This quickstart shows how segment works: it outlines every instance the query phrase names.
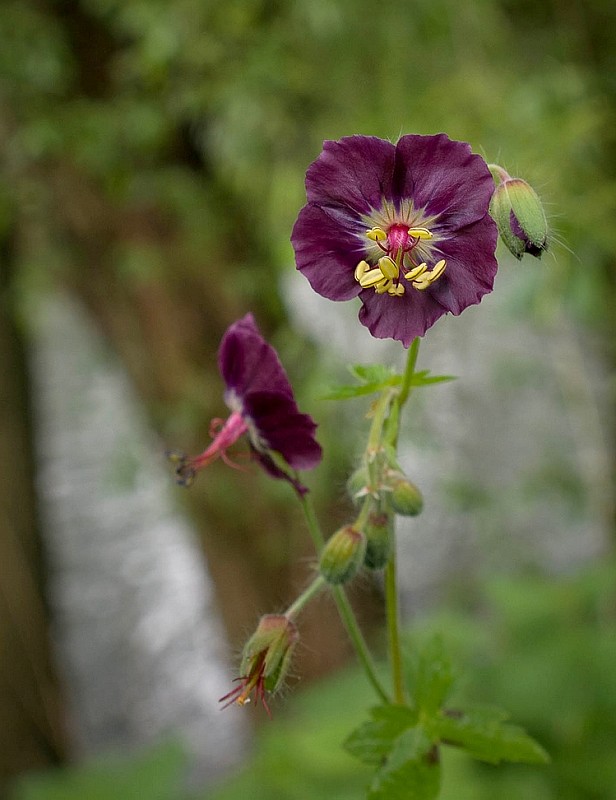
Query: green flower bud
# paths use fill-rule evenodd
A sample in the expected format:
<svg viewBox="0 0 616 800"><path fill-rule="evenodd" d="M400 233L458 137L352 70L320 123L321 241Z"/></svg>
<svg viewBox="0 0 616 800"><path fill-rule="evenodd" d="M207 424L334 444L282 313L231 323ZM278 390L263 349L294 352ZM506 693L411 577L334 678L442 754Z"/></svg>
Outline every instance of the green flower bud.
<svg viewBox="0 0 616 800"><path fill-rule="evenodd" d="M320 562L320 572L327 581L332 584L341 584L349 581L355 576L363 563L366 547L366 539L363 533L350 525L343 527L333 534L327 542L322 552Z"/></svg>
<svg viewBox="0 0 616 800"><path fill-rule="evenodd" d="M367 469L364 466L360 467L352 473L347 482L347 491L353 502L356 502L362 498L367 492L367 488L369 484L369 474Z"/></svg>
<svg viewBox="0 0 616 800"><path fill-rule="evenodd" d="M416 516L423 510L423 498L421 493L417 486L410 481L400 472L391 472L387 477L387 487L390 491L390 501L392 509L398 514L404 516Z"/></svg>
<svg viewBox="0 0 616 800"><path fill-rule="evenodd" d="M548 225L542 204L537 194L527 182L519 178L510 178L502 168L494 168L493 172L501 181L495 188L490 204L490 213L496 224L502 240L512 254L519 259L526 253L539 258L548 245Z"/></svg>
<svg viewBox="0 0 616 800"><path fill-rule="evenodd" d="M366 539L366 550L364 558L364 565L370 569L376 570L384 568L390 556L392 544L391 519L390 514L376 509L370 513L364 531Z"/></svg>

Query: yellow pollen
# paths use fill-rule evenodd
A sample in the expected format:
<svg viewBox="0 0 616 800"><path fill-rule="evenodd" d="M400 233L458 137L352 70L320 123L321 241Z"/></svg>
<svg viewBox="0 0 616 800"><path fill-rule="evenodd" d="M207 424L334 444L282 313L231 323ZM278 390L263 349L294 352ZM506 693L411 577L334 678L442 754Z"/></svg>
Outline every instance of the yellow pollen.
<svg viewBox="0 0 616 800"><path fill-rule="evenodd" d="M410 278L411 270L405 277L412 281L412 286L416 289L422 291L430 287L443 273L446 267L446 261L441 258L436 264L432 270L428 271L424 270L416 276L417 279Z"/></svg>
<svg viewBox="0 0 616 800"><path fill-rule="evenodd" d="M399 268L395 262L388 256L382 256L378 262L379 268L385 277L390 278L390 279L397 278L399 274Z"/></svg>
<svg viewBox="0 0 616 800"><path fill-rule="evenodd" d="M404 275L405 279L411 281L417 278L423 274L427 269L427 265L424 261L423 263L415 267L410 270Z"/></svg>
<svg viewBox="0 0 616 800"><path fill-rule="evenodd" d="M426 262L414 265L404 273L405 268L404 261L407 251L413 249L417 241L409 243L409 247L404 246L399 248L396 260L389 255L383 255L378 260L378 266L374 266L365 260L360 261L355 268L354 275L355 279L363 289L374 288L375 292L380 295L386 294L392 297L402 297L405 293L405 286L399 282L402 276L416 289L422 291L429 288L444 273L446 266L446 259L439 260L430 271ZM433 240L433 235L429 229L422 227L410 227L408 231L408 236L415 240ZM374 227L366 231L366 237L377 244L388 239L387 233L381 227ZM238 701L246 702L247 692L243 692ZM379 245L386 252L390 252L383 246Z"/></svg>
<svg viewBox="0 0 616 800"><path fill-rule="evenodd" d="M387 234L380 227L374 227L367 231L366 232L366 236L373 241L383 241L387 238Z"/></svg>
<svg viewBox="0 0 616 800"><path fill-rule="evenodd" d="M376 285L375 286L375 292L378 294L384 294L385 292L389 292L394 285L392 280L388 279Z"/></svg>
<svg viewBox="0 0 616 800"><path fill-rule="evenodd" d="M410 228L408 231L408 235L414 238L423 239L429 240L433 238L432 233L426 228L419 227L415 228Z"/></svg>
<svg viewBox="0 0 616 800"><path fill-rule="evenodd" d="M385 277L381 270L377 268L370 270L366 272L359 278L359 282L362 288L366 288L374 286L380 283Z"/></svg>
<svg viewBox="0 0 616 800"><path fill-rule="evenodd" d="M440 259L433 268L430 273L430 277L432 282L442 275L445 270L446 266L446 262L444 259Z"/></svg>
<svg viewBox="0 0 616 800"><path fill-rule="evenodd" d="M370 266L365 260L361 260L357 265L355 269L354 276L357 281L360 281L361 277L370 270Z"/></svg>

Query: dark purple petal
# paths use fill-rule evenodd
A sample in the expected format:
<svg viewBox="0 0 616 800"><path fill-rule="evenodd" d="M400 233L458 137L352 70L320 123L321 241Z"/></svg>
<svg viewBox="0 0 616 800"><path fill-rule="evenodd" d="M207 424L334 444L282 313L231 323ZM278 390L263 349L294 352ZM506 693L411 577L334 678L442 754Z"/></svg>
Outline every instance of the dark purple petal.
<svg viewBox="0 0 616 800"><path fill-rule="evenodd" d="M359 313L359 321L367 327L375 338L390 338L401 341L407 348L416 336L423 336L428 328L432 326L447 310L428 292L421 292L409 288L402 298L388 298L391 302L382 302L384 298L370 289L362 291L361 297L363 305Z"/></svg>
<svg viewBox="0 0 616 800"><path fill-rule="evenodd" d="M447 312L458 315L468 306L478 303L484 295L492 290L498 266L494 253L498 236L498 232L491 218L487 216L460 231L454 237L440 244L439 249L447 263L446 271L429 290L436 301L442 305Z"/></svg>
<svg viewBox="0 0 616 800"><path fill-rule="evenodd" d="M358 295L360 288L354 277L354 271L357 264L364 256L364 246L360 237L366 228L356 217L350 216L345 209L336 214L334 209L322 208L310 202L301 210L292 232L291 240L295 250L297 267L306 277L316 291L323 296L333 300L348 300Z"/></svg>
<svg viewBox="0 0 616 800"><path fill-rule="evenodd" d="M361 136L357 135L343 138L337 141L325 141L320 155L309 167L306 176L306 191L308 201L322 205L338 205L360 214L369 213L371 209L380 207L383 198L392 199L391 191L395 154L395 147L392 143L375 137Z"/></svg>
<svg viewBox="0 0 616 800"><path fill-rule="evenodd" d="M294 488L301 497L308 493L308 488L295 476L285 472L277 466L270 455L266 452L261 452L251 446L252 453L263 469L272 477L288 481Z"/></svg>
<svg viewBox="0 0 616 800"><path fill-rule="evenodd" d="M484 160L471 152L470 144L451 140L445 133L431 136L408 135L401 138L396 145L396 167L394 181L395 190L399 198L412 198L415 208L425 208L427 215L440 215L436 232L441 228L456 230L484 217L494 188L494 181Z"/></svg>
<svg viewBox="0 0 616 800"><path fill-rule="evenodd" d="M263 338L257 328L252 314L248 314L230 326L222 339L218 356L220 372L228 389L232 390L240 399L249 391L272 390L292 397L293 393L284 369L274 349Z"/></svg>
<svg viewBox="0 0 616 800"><path fill-rule="evenodd" d="M294 401L286 396L275 392L260 391L246 395L243 401L245 416L251 420L258 433L260 441L253 443L257 451L270 450L279 453L294 470L303 470L315 468L322 458L322 451L314 436L316 425L310 416L299 411Z"/></svg>

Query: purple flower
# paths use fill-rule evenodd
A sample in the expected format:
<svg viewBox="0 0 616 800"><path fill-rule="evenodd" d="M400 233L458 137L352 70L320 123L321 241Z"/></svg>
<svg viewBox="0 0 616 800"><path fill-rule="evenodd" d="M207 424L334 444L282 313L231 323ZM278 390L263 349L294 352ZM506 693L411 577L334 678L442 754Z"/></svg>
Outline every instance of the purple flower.
<svg viewBox="0 0 616 800"><path fill-rule="evenodd" d="M430 136L406 135L395 144L374 137L356 136L325 142L321 155L309 166L306 177L307 204L301 210L291 235L297 266L318 293L337 302L359 296L363 304L359 314L360 322L368 327L374 337L399 339L406 347L447 312L457 315L491 290L498 265L494 255L498 231L488 212L494 182L482 157L472 154L469 145L441 134Z"/></svg>
<svg viewBox="0 0 616 800"><path fill-rule="evenodd" d="M232 412L226 421L215 420L213 424L214 440L202 454L191 458L172 452L168 456L176 466L176 476L179 484L187 486L192 483L195 474L220 456L229 463L226 452L243 434L247 434L252 452L263 468L274 477L289 480L298 492L303 493L307 490L298 481L293 471L312 469L321 461L322 451L314 436L316 425L310 416L299 412L285 371L275 351L260 335L252 315L248 314L228 328L221 342L218 358L219 368L226 385L224 401Z"/></svg>

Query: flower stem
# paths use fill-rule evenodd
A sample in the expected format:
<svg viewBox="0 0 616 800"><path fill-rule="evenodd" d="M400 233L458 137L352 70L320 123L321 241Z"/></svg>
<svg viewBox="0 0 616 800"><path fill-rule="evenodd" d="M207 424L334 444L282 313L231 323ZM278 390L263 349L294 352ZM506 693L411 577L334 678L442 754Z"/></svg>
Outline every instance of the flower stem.
<svg viewBox="0 0 616 800"><path fill-rule="evenodd" d="M351 605L343 588L339 586L332 586L332 592L338 608L339 613L349 636L355 648L358 657L366 673L368 679L382 701L386 703L390 703L390 698L379 680L372 657L357 621Z"/></svg>
<svg viewBox="0 0 616 800"><path fill-rule="evenodd" d="M403 664L400 641L400 620L396 546L394 541L391 554L385 569L385 594L388 637L388 646L394 696L395 702L402 705L406 704L406 696L404 684ZM409 348L406 365L399 394L395 406L395 413L390 414L390 426L387 432L390 445L396 447L398 442L400 412L411 392L413 379L419 350L420 338L415 338Z"/></svg>
<svg viewBox="0 0 616 800"><path fill-rule="evenodd" d="M406 701L404 683L400 638L399 610L397 580L397 568L396 549L394 544L390 558L385 569L385 594L388 635L389 654L392 676L394 699L397 704L404 705Z"/></svg>
<svg viewBox="0 0 616 800"><path fill-rule="evenodd" d="M340 617L354 646L357 655L366 673L367 678L383 702L389 702L389 698L378 677L375 665L350 603L343 588L339 586L331 586L332 592ZM300 499L309 531L318 554L322 549L324 542L324 537L314 510L312 502L308 495L303 495ZM320 581L326 580L319 575L304 594L310 593L308 600L321 589ZM299 611L307 601L301 595L286 613L296 613L295 606L302 600ZM313 588L318 584L318 588Z"/></svg>
<svg viewBox="0 0 616 800"><path fill-rule="evenodd" d="M323 547L325 542L323 534L315 512L314 507L308 494L298 495L300 500L308 529L316 551L318 555Z"/></svg>
<svg viewBox="0 0 616 800"><path fill-rule="evenodd" d="M420 342L420 338L415 338L411 344L408 353L406 366L398 399L398 405L400 409L406 402L410 393L418 355Z"/></svg>
<svg viewBox="0 0 616 800"><path fill-rule="evenodd" d="M310 600L324 588L326 584L325 578L319 574L306 589L291 605L285 612L285 616L292 620L300 612Z"/></svg>

